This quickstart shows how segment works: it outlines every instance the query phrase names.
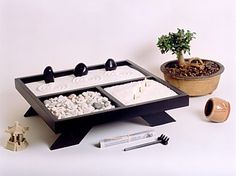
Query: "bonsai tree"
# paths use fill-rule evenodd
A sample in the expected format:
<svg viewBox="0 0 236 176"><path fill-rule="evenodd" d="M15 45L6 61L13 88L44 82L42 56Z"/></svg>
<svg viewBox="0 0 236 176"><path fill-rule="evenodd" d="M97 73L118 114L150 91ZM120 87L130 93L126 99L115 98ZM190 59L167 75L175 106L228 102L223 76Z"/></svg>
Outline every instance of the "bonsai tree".
<svg viewBox="0 0 236 176"><path fill-rule="evenodd" d="M188 30L185 33L184 29L179 29L178 27L177 31L178 29L177 33L170 33L167 35L162 35L162 36L158 38L158 41L157 46L159 47L162 54L166 53L171 50L172 54L176 54L178 60L179 66L184 67L187 65L183 56L186 52L189 54L190 54L190 41L196 37L194 35L197 33L193 32L193 33Z"/></svg>

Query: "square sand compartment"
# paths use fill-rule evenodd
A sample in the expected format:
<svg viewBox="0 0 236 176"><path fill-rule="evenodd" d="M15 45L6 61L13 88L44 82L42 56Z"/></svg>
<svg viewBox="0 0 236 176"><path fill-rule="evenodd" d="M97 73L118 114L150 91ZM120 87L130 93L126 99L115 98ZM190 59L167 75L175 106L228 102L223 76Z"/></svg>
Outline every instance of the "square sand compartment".
<svg viewBox="0 0 236 176"><path fill-rule="evenodd" d="M130 105L142 103L147 103L151 101L156 101L160 99L166 98L177 95L177 93L160 83L152 79L145 79L143 80L130 82L128 83L107 87L104 90L108 92L111 96L115 97L118 100L123 104L126 105Z"/></svg>

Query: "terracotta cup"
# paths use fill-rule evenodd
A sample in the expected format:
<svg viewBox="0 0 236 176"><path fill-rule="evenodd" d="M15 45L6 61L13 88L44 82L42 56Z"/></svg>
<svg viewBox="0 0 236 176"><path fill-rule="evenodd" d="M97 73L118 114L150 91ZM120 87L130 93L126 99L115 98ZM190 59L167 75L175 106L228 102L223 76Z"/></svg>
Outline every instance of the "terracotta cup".
<svg viewBox="0 0 236 176"><path fill-rule="evenodd" d="M214 97L215 98L210 98L207 102L205 106L205 107L204 111L205 115L209 121L218 122L224 122L228 118L230 111L230 103L222 99Z"/></svg>

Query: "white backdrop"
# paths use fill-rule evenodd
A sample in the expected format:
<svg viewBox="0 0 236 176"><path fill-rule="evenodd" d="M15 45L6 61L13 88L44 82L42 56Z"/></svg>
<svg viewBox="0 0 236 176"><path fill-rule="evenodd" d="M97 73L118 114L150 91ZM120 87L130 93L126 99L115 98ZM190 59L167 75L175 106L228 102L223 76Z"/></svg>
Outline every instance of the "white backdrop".
<svg viewBox="0 0 236 176"><path fill-rule="evenodd" d="M1 59L8 68L17 65L23 69L19 72L10 75L23 75L41 72L46 65L51 65L57 70L74 67L78 62L83 62L89 64L103 63L108 57L112 57L118 60L127 59L133 60L147 67L155 72L161 63L173 58L175 56L167 55L160 55L158 48L156 47L157 37L170 31L176 31L176 27L188 29L197 33L197 39L192 42L192 56L197 56L217 60L225 64L232 59L235 45L235 34L236 28L235 9L236 5L234 0L221 0L217 1L213 0L195 1L191 0L187 1L181 0L149 0L145 1L125 0L116 1L102 0L93 1L83 0L42 0L38 1L26 0L0 0L0 11ZM6 77L5 71L3 68L0 73Z"/></svg>
<svg viewBox="0 0 236 176"><path fill-rule="evenodd" d="M191 55L219 61L226 67L219 89L218 95L222 96L232 102L235 102L235 92L230 94L226 90L230 85L235 86L236 79L232 75L235 64L236 34L236 18L235 9L236 5L235 0L187 0L119 0L114 1L108 0L40 0L36 1L30 0L0 0L0 51L1 67L0 72L1 78L0 95L1 115L0 126L1 132L15 120L20 119L23 112L26 108L27 104L14 88L14 78L29 75L41 73L47 65L51 65L55 69L53 71L72 68L81 61L88 65L103 63L110 57L119 60L129 59L133 61L159 76L162 77L159 68L160 64L176 57L169 54L161 55L156 45L157 39L160 35L168 33L170 31L174 32L178 28L188 29L197 33L197 38L191 42ZM0 158L1 167L6 163L7 157ZM76 165L72 165L71 170L76 170ZM105 171L101 169L101 175L105 175ZM50 172L58 167L55 164ZM4 134L0 137L3 142ZM36 130L35 134L41 132ZM5 152L2 147L0 151ZM97 167L96 171L100 171Z"/></svg>

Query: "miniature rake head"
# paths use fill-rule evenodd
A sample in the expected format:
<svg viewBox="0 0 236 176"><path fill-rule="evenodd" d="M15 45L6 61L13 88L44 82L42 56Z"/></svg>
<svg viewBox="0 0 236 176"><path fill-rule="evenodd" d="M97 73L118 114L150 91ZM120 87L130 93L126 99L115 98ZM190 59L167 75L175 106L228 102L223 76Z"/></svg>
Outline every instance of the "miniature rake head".
<svg viewBox="0 0 236 176"><path fill-rule="evenodd" d="M158 142L159 140L161 144L166 145L168 144L169 138L166 136L162 134L160 134L162 135L157 138L158 140Z"/></svg>
<svg viewBox="0 0 236 176"><path fill-rule="evenodd" d="M158 140L155 140L155 141L142 144L130 147L124 149L124 151L127 151L135 149L144 147L152 145L162 143L160 144L167 145L168 144L169 138L162 134L161 136L156 139Z"/></svg>

